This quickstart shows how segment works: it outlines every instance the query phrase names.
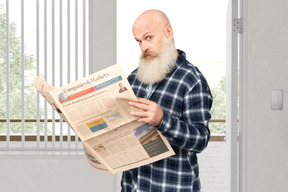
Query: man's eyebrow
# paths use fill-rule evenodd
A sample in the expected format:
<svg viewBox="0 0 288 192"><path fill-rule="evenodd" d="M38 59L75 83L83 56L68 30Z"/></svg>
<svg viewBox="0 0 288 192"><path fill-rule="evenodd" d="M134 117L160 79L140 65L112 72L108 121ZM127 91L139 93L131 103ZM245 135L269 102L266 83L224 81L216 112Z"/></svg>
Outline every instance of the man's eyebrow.
<svg viewBox="0 0 288 192"><path fill-rule="evenodd" d="M145 39L146 35L147 36L152 34L149 32L145 32L147 33L144 33L141 37ZM136 37L134 37L136 41L140 40L141 38L140 39Z"/></svg>
<svg viewBox="0 0 288 192"><path fill-rule="evenodd" d="M141 40L135 37L136 42L137 41L141 41Z"/></svg>
<svg viewBox="0 0 288 192"><path fill-rule="evenodd" d="M147 32L143 34L143 36L144 38L151 33L149 32Z"/></svg>

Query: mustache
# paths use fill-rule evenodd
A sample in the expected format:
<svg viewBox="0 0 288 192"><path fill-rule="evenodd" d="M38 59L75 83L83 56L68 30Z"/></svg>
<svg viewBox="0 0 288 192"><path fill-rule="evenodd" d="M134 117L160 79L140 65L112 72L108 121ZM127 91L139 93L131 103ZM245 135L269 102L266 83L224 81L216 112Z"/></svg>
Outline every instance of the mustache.
<svg viewBox="0 0 288 192"><path fill-rule="evenodd" d="M154 52L150 51L145 51L147 52L143 52L141 55L142 58L144 58L148 56L153 56L154 57L158 56L158 54Z"/></svg>

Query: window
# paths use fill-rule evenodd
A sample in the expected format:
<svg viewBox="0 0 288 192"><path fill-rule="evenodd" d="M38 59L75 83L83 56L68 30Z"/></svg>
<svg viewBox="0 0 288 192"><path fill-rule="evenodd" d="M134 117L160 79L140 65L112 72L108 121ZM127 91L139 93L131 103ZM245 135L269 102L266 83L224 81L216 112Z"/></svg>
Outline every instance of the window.
<svg viewBox="0 0 288 192"><path fill-rule="evenodd" d="M0 0L0 35L1 39L0 50L0 92L1 96L0 101L0 148L10 150L64 150L74 150L80 148L81 144L75 134L45 100L41 95L37 94L33 86L35 75L41 76L54 86L58 87L88 75L89 66L88 43L88 0L61 0L57 1L53 0L36 0L26 1L22 0L8 1Z"/></svg>
<svg viewBox="0 0 288 192"><path fill-rule="evenodd" d="M122 65L127 76L137 65L140 54L140 50L132 34L132 25L139 14L148 9L159 9L166 13L170 20L174 33L176 47L185 51L188 61L197 66L207 79L213 94L214 100L213 106L211 110L212 116L210 127L212 134L224 134L225 128L225 87L226 65L226 15L228 0L220 1L206 0L202 1L192 0L183 0L177 1L177 6L175 6L175 1L167 0L152 1L152 0L143 1L127 0L127 1L117 1L117 62ZM132 8L127 11L128 4Z"/></svg>

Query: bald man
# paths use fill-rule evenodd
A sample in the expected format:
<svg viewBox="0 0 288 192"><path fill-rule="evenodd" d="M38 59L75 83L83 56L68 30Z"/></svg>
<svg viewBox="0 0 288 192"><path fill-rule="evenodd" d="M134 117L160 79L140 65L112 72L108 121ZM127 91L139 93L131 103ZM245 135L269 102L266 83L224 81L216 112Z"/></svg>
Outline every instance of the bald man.
<svg viewBox="0 0 288 192"><path fill-rule="evenodd" d="M138 102L130 101L129 104L142 110L142 112L131 111L131 115L137 117L139 122L143 122L152 125L164 135L174 149L175 155L153 163L123 172L121 183L122 192L178 192L197 192L201 190L199 175L199 169L197 159L197 154L204 150L208 143L210 137L210 133L208 125L211 116L209 111L212 105L212 96L207 81L201 73L196 67L186 60L186 56L184 52L175 48L173 33L169 20L165 14L158 10L148 10L141 14L135 21L132 29L135 40L138 42L142 53L139 60L139 67L130 74L128 78L133 90L138 98Z"/></svg>

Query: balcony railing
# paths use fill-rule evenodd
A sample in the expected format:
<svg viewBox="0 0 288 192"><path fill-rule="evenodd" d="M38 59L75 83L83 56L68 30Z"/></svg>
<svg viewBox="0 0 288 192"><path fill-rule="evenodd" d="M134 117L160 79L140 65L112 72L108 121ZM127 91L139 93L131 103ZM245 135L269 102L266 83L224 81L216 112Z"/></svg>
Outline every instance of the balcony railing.
<svg viewBox="0 0 288 192"><path fill-rule="evenodd" d="M70 134L69 139L67 135L49 135L47 136L47 141L66 141L70 140L71 141L75 141L76 137L77 136L71 135ZM25 141L37 141L37 140L41 141L45 141L45 137L44 135L40 135L38 139L38 136L33 134L24 135ZM36 119L25 119L24 122L27 123L31 123L42 122L40 123L47 122L60 122L60 119L54 119L56 120L50 119L39 119L39 121ZM225 141L225 135L223 134L216 134L218 135L211 134L211 136L210 141L221 142ZM9 136L10 137L9 141L13 141L17 142L18 141L22 141L22 135L18 134L14 134ZM224 123L226 122L225 119L212 119L211 118L210 123ZM10 119L9 122L12 123L21 123L22 121L22 119ZM0 141L7 141L7 136L3 134L0 133ZM8 121L5 119L0 119L0 123L4 123ZM79 139L78 137L79 141L82 141Z"/></svg>

